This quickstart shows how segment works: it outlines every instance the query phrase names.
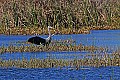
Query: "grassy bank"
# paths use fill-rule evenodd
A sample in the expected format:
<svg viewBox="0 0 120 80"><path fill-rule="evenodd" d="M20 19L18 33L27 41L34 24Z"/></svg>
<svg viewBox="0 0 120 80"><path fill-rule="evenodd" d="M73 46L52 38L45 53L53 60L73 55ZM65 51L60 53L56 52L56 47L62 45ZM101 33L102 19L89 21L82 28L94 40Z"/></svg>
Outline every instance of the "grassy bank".
<svg viewBox="0 0 120 80"><path fill-rule="evenodd" d="M46 29L48 25L52 26L61 31L61 33L66 34L72 34L89 33L89 30L93 30L93 29L97 30L106 29L106 30L111 29L120 29L120 0L98 0L100 1L94 0L70 0L72 1L66 0L43 0L45 1L39 0L2 0L0 2L0 34L26 34L24 35L31 34L29 35L38 34L47 34L47 33Z"/></svg>
<svg viewBox="0 0 120 80"><path fill-rule="evenodd" d="M82 55L82 54L78 56L82 56L84 58L80 59L73 59L69 60L61 59L53 59L49 58L45 59L40 59L32 58L29 60L28 60L24 58L22 60L16 59L18 60L14 60L8 59L10 60L4 60L0 59L0 67L10 67L25 68L55 68L53 67L59 68L68 67L74 69L81 69L79 68L83 66L94 67L99 67L114 66L120 66L120 54L118 53L108 54L104 53L106 54L86 54Z"/></svg>
<svg viewBox="0 0 120 80"><path fill-rule="evenodd" d="M0 34L11 35L35 35L46 34L44 35L48 34L48 30L46 26L46 28L36 27L21 27L23 28L19 27L15 27L7 29L5 27L0 29ZM90 29L88 28L77 29L65 28L61 28L63 29L56 28L59 32L58 33L60 34L89 34L90 33ZM52 30L51 31L52 34L58 34L56 33L58 32L56 32Z"/></svg>
<svg viewBox="0 0 120 80"><path fill-rule="evenodd" d="M44 35L48 34L47 26L46 28L36 27L14 27L7 29L4 27L3 26L0 30L0 34L11 35L39 35L44 34ZM60 28L62 29L56 28L59 32L58 33L61 34L90 34L90 30L115 30L120 28L108 26L100 26L94 27L96 26L92 27L85 27L77 29L69 28ZM52 30L51 33L53 34L57 34L57 32L56 32Z"/></svg>

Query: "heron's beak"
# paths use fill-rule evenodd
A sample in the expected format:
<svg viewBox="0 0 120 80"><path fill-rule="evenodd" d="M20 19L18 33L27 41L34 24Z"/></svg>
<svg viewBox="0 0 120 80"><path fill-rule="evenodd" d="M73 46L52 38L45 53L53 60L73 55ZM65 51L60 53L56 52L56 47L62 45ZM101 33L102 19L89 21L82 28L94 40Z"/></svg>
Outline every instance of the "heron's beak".
<svg viewBox="0 0 120 80"><path fill-rule="evenodd" d="M54 30L56 34L61 34L59 30L54 28L55 27L48 26L48 28L50 28Z"/></svg>

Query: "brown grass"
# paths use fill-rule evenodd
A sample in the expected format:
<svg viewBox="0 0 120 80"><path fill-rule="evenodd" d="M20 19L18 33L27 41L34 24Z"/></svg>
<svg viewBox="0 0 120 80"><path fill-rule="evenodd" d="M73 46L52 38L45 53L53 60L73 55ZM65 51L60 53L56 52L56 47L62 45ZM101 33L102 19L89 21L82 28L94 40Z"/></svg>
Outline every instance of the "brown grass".
<svg viewBox="0 0 120 80"><path fill-rule="evenodd" d="M8 59L10 60L4 60L0 59L0 67L10 67L25 68L52 68L54 67L59 68L66 67L70 66L68 67L75 69L81 69L79 68L83 66L94 67L99 67L114 66L120 66L120 54L118 53L106 54L107 53L103 54L89 54L79 55L83 57L82 59L73 59L69 60L61 59L49 59L51 58L45 59L40 59L32 58L29 60L28 60L24 58L21 60L17 59L19 60L14 60Z"/></svg>
<svg viewBox="0 0 120 80"><path fill-rule="evenodd" d="M39 34L43 34L43 31L46 35L47 33L48 32L44 29L49 25L59 29L63 34L72 34L89 33L90 30L101 30L106 29L104 30L115 29L120 29L120 11L119 6L120 1L118 0L99 0L98 2L95 0L71 0L73 1L65 0L57 0L49 1L49 2L46 0L43 1L39 0L32 0L34 1L27 0L23 1L25 0L1 0L0 3L0 34L17 34L15 35L21 34L28 35Z"/></svg>
<svg viewBox="0 0 120 80"><path fill-rule="evenodd" d="M48 34L47 28L33 27L29 28L31 27L12 27L8 29L7 29L4 27L0 29L0 34L13 35L37 35L44 34ZM59 34L89 34L90 33L90 29L89 28L75 29L67 28L63 28L61 29L57 28L59 32ZM52 30L51 33L55 33L53 34L58 33Z"/></svg>
<svg viewBox="0 0 120 80"><path fill-rule="evenodd" d="M77 45L64 44L65 42L62 44L61 43L59 44L60 43L56 44L57 43L53 44L55 43L48 45L50 46L45 46L39 45L41 46L33 45L32 44L28 46L21 45L23 46L16 46L10 45L7 47L4 46L4 45L0 47L0 53L2 54L7 52L11 53L18 52L35 52L50 51L84 51L95 52L96 51L105 52L107 48L92 46L85 46L81 44Z"/></svg>

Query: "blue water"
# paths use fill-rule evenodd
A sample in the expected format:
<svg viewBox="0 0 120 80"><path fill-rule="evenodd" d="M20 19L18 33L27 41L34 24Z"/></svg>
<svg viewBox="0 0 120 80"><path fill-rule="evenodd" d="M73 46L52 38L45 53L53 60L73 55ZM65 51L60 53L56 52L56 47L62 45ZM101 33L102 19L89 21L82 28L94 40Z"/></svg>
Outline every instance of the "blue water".
<svg viewBox="0 0 120 80"><path fill-rule="evenodd" d="M82 54L83 55L87 53L88 52L75 52L73 51L69 52L65 51L67 52L26 52L20 53L18 52L10 54L11 53L7 53L0 55L0 56L3 60L7 60L11 59L16 60L20 59L20 60L24 58L28 60L32 59L30 58L44 59L48 58L55 59L70 59L68 60L73 59L79 59L84 57L80 55Z"/></svg>
<svg viewBox="0 0 120 80"><path fill-rule="evenodd" d="M120 67L105 67L95 68L89 67L91 68L77 70L66 68L58 69L60 68L42 68L34 69L14 68L0 68L0 80L120 80ZM97 46L108 47L114 50L119 48L120 46L120 30L101 30L95 31L97 30L92 30L90 34L85 34L61 35L57 35L53 36L53 40L63 40L72 39L76 41L76 44L91 45ZM80 54L85 54L90 52L83 51L85 52L77 51L78 52L70 51L65 51L63 52L27 52L21 53L17 52L13 53L7 53L0 55L0 59L6 60L11 59L22 59L23 57L29 60L31 58L37 58L41 59L48 58L63 59L72 59L81 58ZM26 45L23 43L17 43L19 42L23 42L27 41L28 38L33 37L29 35L13 35L9 36L5 35L0 35L0 46L5 45L3 46L8 46L11 44L16 45L16 42L18 46L21 45ZM39 35L41 36L44 38L45 38L49 35Z"/></svg>
<svg viewBox="0 0 120 80"><path fill-rule="evenodd" d="M89 33L91 34L81 34L65 35L57 35L53 36L53 41L60 40L66 40L73 39L75 41L77 45L81 43L81 44L86 45L92 45L100 47L100 46L104 47L108 47L110 49L108 53L109 53L113 52L119 48L120 48L120 30L93 30ZM73 59L80 58L82 57L78 55L81 54L90 53L86 51L83 52L77 51L76 52L72 51L66 51L64 52L26 52L22 53L16 52L12 54L8 53L0 55L0 58L5 59L22 59L23 57L29 60L31 58L41 58L39 59L48 58L50 56L51 58L60 59ZM26 45L23 43L21 43L26 41L31 37L33 37L29 35L25 36L27 35L9 35L11 36L4 35L0 35L0 45L1 47L4 43L4 46L7 46L11 44L19 46L22 45ZM49 35L40 35L41 37L45 38Z"/></svg>
<svg viewBox="0 0 120 80"><path fill-rule="evenodd" d="M89 69L82 69L78 70L62 68L63 69L55 68L49 68L39 69L41 68L37 69L30 69L14 68L0 68L0 80L120 80L120 68L118 67L108 67L94 68L90 67Z"/></svg>
<svg viewBox="0 0 120 80"><path fill-rule="evenodd" d="M56 40L63 40L72 39L77 42L76 43L76 44L80 44L80 43L84 45L88 45L101 46L107 46L116 47L120 46L120 30L93 30L89 33L91 34L80 34L64 35L57 35L53 36L53 41ZM0 35L0 45L1 47L3 43L6 47L7 46L11 44L16 44L15 42L21 41L20 42L24 41L22 42L26 41L31 37L33 36L27 35L28 36L24 35L13 35L9 36L5 35ZM44 38L45 38L49 35L38 35Z"/></svg>

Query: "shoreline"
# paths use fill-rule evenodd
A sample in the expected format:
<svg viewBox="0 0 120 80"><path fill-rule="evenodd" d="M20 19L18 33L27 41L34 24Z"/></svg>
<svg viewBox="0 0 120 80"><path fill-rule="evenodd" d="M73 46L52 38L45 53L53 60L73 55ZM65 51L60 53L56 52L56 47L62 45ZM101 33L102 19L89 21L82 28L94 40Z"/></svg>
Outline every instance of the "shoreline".
<svg viewBox="0 0 120 80"><path fill-rule="evenodd" d="M47 27L46 28L36 27L12 27L8 28L4 27L1 27L0 34L11 35L41 35L42 34L47 35L48 34ZM91 27L92 26L88 27L84 27L75 29L76 28L66 28L60 27L62 28L57 28L57 29L60 33L59 34L90 34L90 30L120 30L119 27L104 26L95 26ZM56 32L52 30L51 32L53 35L53 33L57 34Z"/></svg>

